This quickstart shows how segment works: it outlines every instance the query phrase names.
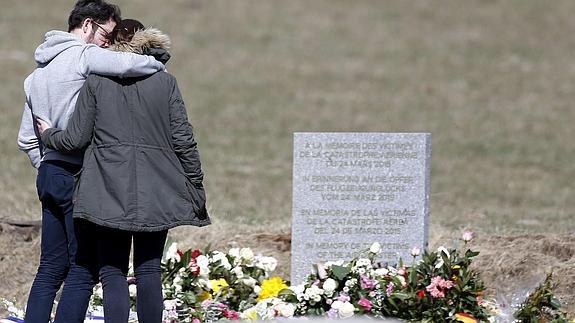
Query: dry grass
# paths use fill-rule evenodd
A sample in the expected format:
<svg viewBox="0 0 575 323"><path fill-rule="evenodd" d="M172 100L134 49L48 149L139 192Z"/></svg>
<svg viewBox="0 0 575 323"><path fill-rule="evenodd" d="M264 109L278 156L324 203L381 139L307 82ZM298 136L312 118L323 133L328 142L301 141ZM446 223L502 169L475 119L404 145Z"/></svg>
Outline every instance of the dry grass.
<svg viewBox="0 0 575 323"><path fill-rule="evenodd" d="M148 0L117 0L126 17L136 17L167 32L174 39L173 58L168 67L178 79L197 135L205 171L210 210L216 224L207 229L177 229L173 235L191 245L203 246L209 241L223 246L247 234L288 232L291 218L291 170L292 132L297 131L341 131L432 132L433 140L430 236L449 236L465 227L480 231L485 237L543 233L550 239L575 232L575 196L572 183L575 173L575 128L571 124L575 117L575 88L571 85L575 76L575 40L568 31L575 29L575 2L559 0L549 3L535 0L407 1L294 0L290 1L173 0L162 5ZM0 46L0 156L0 218L38 219L39 209L34 186L35 173L24 154L17 151L15 141L23 104L22 80L34 67L31 54L45 31L55 28L62 29L73 1L56 0L46 4L9 0L0 12L0 27L3 31ZM23 242L2 233L0 248L18 258ZM18 279L30 280L34 271L20 270ZM10 272L3 257L1 276L6 281ZM268 248L250 239L240 241L264 248ZM14 290L2 284L0 295ZM498 240L492 246L506 248ZM10 265L19 267L24 259ZM503 265L489 261L489 266Z"/></svg>

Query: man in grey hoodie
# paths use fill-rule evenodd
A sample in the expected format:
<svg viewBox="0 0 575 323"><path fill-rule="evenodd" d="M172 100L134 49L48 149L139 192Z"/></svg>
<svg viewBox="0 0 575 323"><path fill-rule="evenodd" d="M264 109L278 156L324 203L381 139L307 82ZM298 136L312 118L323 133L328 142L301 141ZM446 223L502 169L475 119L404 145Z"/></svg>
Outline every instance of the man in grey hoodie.
<svg viewBox="0 0 575 323"><path fill-rule="evenodd" d="M35 56L37 67L26 79L24 83L26 98L22 120L18 136L18 145L21 150L27 153L33 166L38 169L37 188L42 207L42 233L40 263L28 300L25 322L29 323L40 322L45 323L49 321L55 294L66 279L64 290L56 314L56 322L82 322L87 308L91 290L84 290L80 293L66 293L66 285L76 284L75 280L67 276L69 269L76 261L76 242L72 216L74 181L74 176L81 169L83 152L61 153L53 150L43 149L35 125L35 118L50 120L54 127L65 128L74 109L79 92L89 74L96 74L125 77L148 75L164 69L164 65L157 61L152 57L123 52L113 52L100 47L108 47L110 43L109 34L120 20L120 12L117 6L109 4L102 0L79 0L68 18L69 32L53 31L46 33L44 42L36 49Z"/></svg>

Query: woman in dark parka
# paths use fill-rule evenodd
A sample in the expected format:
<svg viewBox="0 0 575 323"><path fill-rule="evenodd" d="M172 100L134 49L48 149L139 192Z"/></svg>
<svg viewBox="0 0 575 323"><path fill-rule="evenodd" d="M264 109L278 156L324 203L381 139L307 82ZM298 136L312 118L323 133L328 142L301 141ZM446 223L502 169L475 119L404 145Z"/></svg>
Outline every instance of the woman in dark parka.
<svg viewBox="0 0 575 323"><path fill-rule="evenodd" d="M50 148L62 151L70 151L87 147L75 191L74 215L79 235L78 265L71 269L79 280L86 280L91 269L97 266L104 291L104 309L107 322L126 322L129 311L129 295L126 279L132 237L134 242L134 266L137 283L138 319L142 322L160 322L163 308L160 262L168 229L181 225L205 226L210 223L205 204L206 200L202 182L203 174L192 127L188 122L186 110L175 78L166 72L158 72L152 75L136 78L120 78L90 75L79 95L75 111L70 120L66 130L47 128L48 124L40 120L38 125L42 134L42 142ZM169 38L154 27L145 29L138 21L127 19L117 25L112 34L114 41L113 49L151 55L164 62L169 58ZM98 264L92 264L79 258L89 259L95 251L98 255ZM92 287L96 280L92 271Z"/></svg>

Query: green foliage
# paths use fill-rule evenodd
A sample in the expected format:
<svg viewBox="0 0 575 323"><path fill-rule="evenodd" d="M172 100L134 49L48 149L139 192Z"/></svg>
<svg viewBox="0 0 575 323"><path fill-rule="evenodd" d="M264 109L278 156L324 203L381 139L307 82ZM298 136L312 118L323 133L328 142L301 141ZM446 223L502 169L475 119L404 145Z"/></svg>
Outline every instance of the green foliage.
<svg viewBox="0 0 575 323"><path fill-rule="evenodd" d="M553 281L552 273L549 273L546 278L528 297L521 305L519 309L514 314L515 318L521 322L528 323L550 322L559 323L568 322L565 316L565 313L560 310L561 304L554 296L553 291L557 286Z"/></svg>
<svg viewBox="0 0 575 323"><path fill-rule="evenodd" d="M411 265L407 266L400 262L397 267L378 268L376 264L376 253L368 252L346 263L336 262L316 265L316 272L308 277L303 285L294 288L294 294L287 294L284 300L296 303L298 315L327 315L331 317L345 318L354 313L380 317L393 317L408 320L439 322L456 320L456 315L467 315L479 320L487 320L490 314L482 305L482 297L485 287L477 272L469 268L473 259L479 253L468 249L462 251L440 247L437 251L425 252L419 260L414 257Z"/></svg>

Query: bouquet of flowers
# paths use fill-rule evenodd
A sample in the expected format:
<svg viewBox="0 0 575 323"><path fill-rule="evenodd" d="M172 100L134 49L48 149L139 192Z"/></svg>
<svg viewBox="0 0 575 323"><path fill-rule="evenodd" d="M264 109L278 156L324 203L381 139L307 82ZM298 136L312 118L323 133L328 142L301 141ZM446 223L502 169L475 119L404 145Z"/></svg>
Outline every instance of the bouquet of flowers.
<svg viewBox="0 0 575 323"><path fill-rule="evenodd" d="M478 253L467 249L462 255L455 249L449 250L443 247L433 252L423 252L420 260L416 260L422 251L418 248L412 249L413 263L409 267L400 261L398 266L380 267L374 260L381 250L379 243L375 243L364 254L346 263L342 261L318 264L314 274L310 275L303 284L290 287L289 291L282 293L281 297L296 306L296 315L326 315L331 318L346 318L356 315L367 315L375 317L394 317L403 319L434 322L447 321L486 320L489 314L481 304L484 287L476 272L469 268L471 261ZM473 236L466 232L463 237L465 245Z"/></svg>
<svg viewBox="0 0 575 323"><path fill-rule="evenodd" d="M270 277L270 273L275 270L278 261L272 257L256 256L250 248L231 248L227 254L217 250L202 252L198 250L179 251L176 243L172 243L165 254L162 264L166 312L165 321L169 322L184 318L189 318L204 321L211 321L221 319L239 320L244 311L256 306L260 301L277 296L280 291L288 287L285 281L278 277ZM253 316L253 310L246 315ZM260 304L260 308L265 307Z"/></svg>

